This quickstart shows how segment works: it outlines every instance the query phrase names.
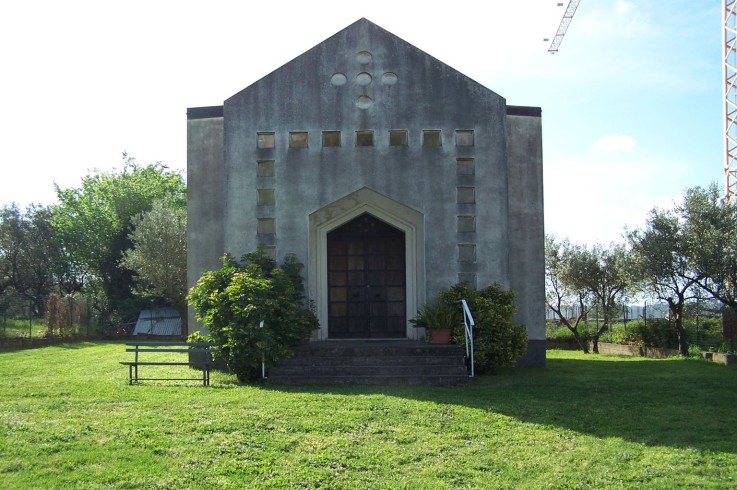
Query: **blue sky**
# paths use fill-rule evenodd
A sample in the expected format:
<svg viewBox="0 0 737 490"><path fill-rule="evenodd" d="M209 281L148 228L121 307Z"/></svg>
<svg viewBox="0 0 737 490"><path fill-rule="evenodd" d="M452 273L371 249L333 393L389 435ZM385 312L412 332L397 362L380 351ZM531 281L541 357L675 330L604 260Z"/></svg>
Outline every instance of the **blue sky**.
<svg viewBox="0 0 737 490"><path fill-rule="evenodd" d="M669 206L685 188L723 180L723 156L721 80L721 1L671 0L665 8L662 0L582 0L558 54L550 55L543 38L553 38L564 9L554 0L485 0L451 4L441 1L409 2L277 1L272 2L133 0L123 2L27 0L0 4L0 106L4 111L0 123L0 203L54 203L54 182L63 187L77 186L88 170L121 168L124 149L141 163L161 161L175 170L186 167L186 107L220 105L222 101L363 16L462 72L506 98L509 104L542 106L545 172L546 231L579 243L619 241L624 227L637 228L654 206Z"/></svg>

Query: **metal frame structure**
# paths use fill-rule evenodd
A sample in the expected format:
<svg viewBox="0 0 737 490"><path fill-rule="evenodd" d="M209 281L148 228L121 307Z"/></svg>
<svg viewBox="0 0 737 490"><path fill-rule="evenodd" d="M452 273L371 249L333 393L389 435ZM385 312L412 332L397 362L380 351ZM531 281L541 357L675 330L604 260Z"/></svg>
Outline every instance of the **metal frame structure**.
<svg viewBox="0 0 737 490"><path fill-rule="evenodd" d="M724 112L725 160L724 164L725 174L725 192L728 200L737 193L737 0L723 0L723 68Z"/></svg>
<svg viewBox="0 0 737 490"><path fill-rule="evenodd" d="M570 24L578 6L581 0L570 0L561 21L555 36L554 37L548 50L548 52L553 54L557 52L561 43Z"/></svg>

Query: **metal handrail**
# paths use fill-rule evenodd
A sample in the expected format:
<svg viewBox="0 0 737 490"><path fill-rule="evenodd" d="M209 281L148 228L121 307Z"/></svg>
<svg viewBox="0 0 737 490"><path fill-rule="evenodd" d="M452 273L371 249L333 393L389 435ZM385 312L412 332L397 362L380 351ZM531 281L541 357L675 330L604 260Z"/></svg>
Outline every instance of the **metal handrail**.
<svg viewBox="0 0 737 490"><path fill-rule="evenodd" d="M470 377L475 377L474 343L473 338L473 327L475 326L475 322L465 299L460 300L462 306L465 337L466 356L470 361Z"/></svg>
<svg viewBox="0 0 737 490"><path fill-rule="evenodd" d="M262 356L261 371L262 379L267 379L266 372L265 354L262 351ZM259 324L259 328L263 329L265 324L264 320L261 320Z"/></svg>

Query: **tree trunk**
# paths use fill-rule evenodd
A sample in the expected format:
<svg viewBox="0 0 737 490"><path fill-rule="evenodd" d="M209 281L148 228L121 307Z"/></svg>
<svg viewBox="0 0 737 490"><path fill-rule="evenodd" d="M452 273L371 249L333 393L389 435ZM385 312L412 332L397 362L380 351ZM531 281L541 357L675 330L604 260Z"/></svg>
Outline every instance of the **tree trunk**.
<svg viewBox="0 0 737 490"><path fill-rule="evenodd" d="M576 330L572 330L575 339L585 355L589 353L589 347L588 342L583 339L579 333L576 328Z"/></svg>

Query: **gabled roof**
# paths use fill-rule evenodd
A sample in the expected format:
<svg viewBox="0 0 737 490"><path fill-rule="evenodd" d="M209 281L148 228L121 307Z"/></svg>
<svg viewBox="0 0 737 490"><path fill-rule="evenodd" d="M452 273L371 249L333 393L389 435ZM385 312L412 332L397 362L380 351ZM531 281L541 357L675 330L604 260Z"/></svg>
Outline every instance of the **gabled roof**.
<svg viewBox="0 0 737 490"><path fill-rule="evenodd" d="M428 90L432 88L431 79L456 80L459 85L465 87L476 95L484 93L488 96L500 97L489 89L383 28L365 18L361 18L355 22L229 98L226 103L264 85L270 86L276 80L286 80L294 87L303 88L311 84L310 76L319 77L319 82L327 82L334 73L345 73L346 79L342 83L350 83L356 75L355 71L362 66L369 68L375 85L381 82L394 83L404 83L413 82ZM380 80L376 78L383 73L393 73L398 77L391 80ZM411 67L412 73L396 73L392 70L400 70L407 66Z"/></svg>

